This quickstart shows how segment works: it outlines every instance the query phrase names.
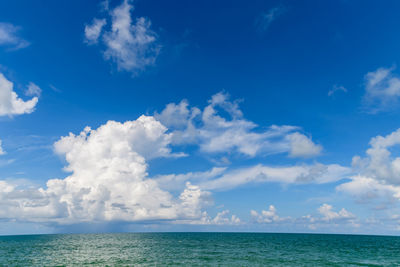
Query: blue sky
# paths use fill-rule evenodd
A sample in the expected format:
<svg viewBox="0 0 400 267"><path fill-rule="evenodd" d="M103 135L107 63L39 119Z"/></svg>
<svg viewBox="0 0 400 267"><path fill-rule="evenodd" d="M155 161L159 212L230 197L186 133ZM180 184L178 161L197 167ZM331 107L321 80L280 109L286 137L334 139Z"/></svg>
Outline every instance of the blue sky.
<svg viewBox="0 0 400 267"><path fill-rule="evenodd" d="M0 9L0 234L43 233L89 231L247 231L400 234L400 189L399 126L400 70L398 2L352 1L189 1L122 0L98 1L36 1L1 1Z"/></svg>

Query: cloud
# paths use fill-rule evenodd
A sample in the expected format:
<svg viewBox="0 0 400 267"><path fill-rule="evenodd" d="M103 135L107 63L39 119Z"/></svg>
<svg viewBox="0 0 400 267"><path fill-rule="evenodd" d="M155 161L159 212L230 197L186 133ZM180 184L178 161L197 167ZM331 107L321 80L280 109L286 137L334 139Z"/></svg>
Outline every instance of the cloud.
<svg viewBox="0 0 400 267"><path fill-rule="evenodd" d="M359 175L355 175L357 176L352 176L350 181L342 184L336 187L337 191L344 192L364 202L368 202L374 199L379 199L400 200L400 186L396 186L384 183L373 178Z"/></svg>
<svg viewBox="0 0 400 267"><path fill-rule="evenodd" d="M355 215L343 208L337 212L333 210L333 206L327 204L323 204L317 209L319 214L320 215L307 215L295 218L289 217L282 217L278 215L277 210L273 204L269 206L268 210L263 210L260 212L253 210L250 211L251 219L252 223L263 224L275 224L277 225L282 224L294 226L297 225L304 225L308 228L314 230L318 229L318 228L336 225L344 225L349 224L354 227L358 227L357 218Z"/></svg>
<svg viewBox="0 0 400 267"><path fill-rule="evenodd" d="M365 157L355 156L353 157L352 164L355 172L359 174L351 177L351 181L338 186L337 189L365 200L383 197L394 199L400 199L400 157L393 156L392 153L393 148L400 145L400 129L397 130L385 136L376 136L369 141L370 147L367 149Z"/></svg>
<svg viewBox="0 0 400 267"><path fill-rule="evenodd" d="M30 45L30 43L22 38L18 36L18 32L19 32L21 28L17 26L15 26L9 23L0 23L0 45L8 47L11 50L16 50L24 48Z"/></svg>
<svg viewBox="0 0 400 267"><path fill-rule="evenodd" d="M197 225L238 225L242 224L242 221L235 215L231 215L229 218L230 211L228 210L223 210L225 211L218 212L214 218L210 217L204 210L202 217L200 219L194 220L188 220L177 222L179 223Z"/></svg>
<svg viewBox="0 0 400 267"><path fill-rule="evenodd" d="M0 181L0 218L7 220L53 223L57 225L66 225L84 223L156 221L175 224L238 225L243 223L236 215L232 215L226 210L219 212L213 217L207 214L205 208L213 204L212 191L226 190L247 184L273 182L284 184L327 183L341 180L350 173L350 169L335 164L327 165L318 163L287 166L269 166L262 164L234 168L222 167L215 167L206 171L152 176L148 174L149 164L156 158L177 158L189 155L178 151L186 144L198 145L201 153L207 155L211 153L237 153L250 157L266 153L287 153L291 156L308 156L318 154L321 148L312 142L310 138L298 132L299 128L292 126L272 126L263 130L258 130L256 124L245 119L237 101L229 101L227 94L220 93L213 96L204 109L190 107L187 101L183 101L178 104L170 104L159 114L152 116L141 116L135 120L123 122L109 121L96 129L87 127L77 134L71 133L54 143L54 152L65 160L66 177L48 180L45 187L25 186L8 181ZM279 221L274 207L254 214L258 221ZM248 150L252 146L256 146L255 150ZM225 140L217 139L224 135Z"/></svg>
<svg viewBox="0 0 400 267"><path fill-rule="evenodd" d="M274 21L283 14L286 10L287 9L282 6L278 6L270 9L266 12L263 13L256 19L255 24L257 28L257 30L261 32L265 32L269 28L273 21Z"/></svg>
<svg viewBox="0 0 400 267"><path fill-rule="evenodd" d="M98 43L98 39L100 36L101 32L103 28L106 24L106 19L100 19L94 18L92 24L90 25L86 25L85 28L85 41L89 44L94 44Z"/></svg>
<svg viewBox="0 0 400 267"><path fill-rule="evenodd" d="M334 85L330 91L329 89L328 96L333 96L336 92L340 92L341 91L345 93L349 92L348 91L344 86L338 85Z"/></svg>
<svg viewBox="0 0 400 267"><path fill-rule="evenodd" d="M272 205L270 205L268 210L262 210L259 214L257 211L253 210L252 209L250 213L253 221L259 223L277 223L291 219L289 218L281 218L281 217L277 215L277 211L275 207Z"/></svg>
<svg viewBox="0 0 400 267"><path fill-rule="evenodd" d="M363 99L365 109L370 113L376 113L392 109L397 106L400 95L400 78L395 74L393 72L395 68L393 67L391 68L380 68L373 72L370 72L365 75L365 93Z"/></svg>
<svg viewBox="0 0 400 267"><path fill-rule="evenodd" d="M221 168L214 168L208 171L183 174L160 175L155 177L161 187L164 188L179 190L184 186L187 181L200 186L203 190L227 190L251 183L264 183L273 182L285 184L293 184L316 183L318 184L334 182L342 179L351 173L351 169L336 164L326 165L316 163L313 165L287 166L288 167L278 166L268 166L260 164L253 166L233 169Z"/></svg>
<svg viewBox="0 0 400 267"><path fill-rule="evenodd" d="M109 9L109 0L103 0L103 1L99 3L99 4L101 11L108 11Z"/></svg>
<svg viewBox="0 0 400 267"><path fill-rule="evenodd" d="M187 181L195 184L209 180L222 175L226 172L227 168L223 167L213 167L211 170L207 171L194 172L190 172L183 174L175 174L159 175L154 177L161 188L174 191L183 189Z"/></svg>
<svg viewBox="0 0 400 267"><path fill-rule="evenodd" d="M0 167L3 167L11 164L15 162L15 159L9 159L5 160L7 159L4 159L0 160ZM5 153L3 149L4 154L3 152L3 155L7 153L6 152Z"/></svg>
<svg viewBox="0 0 400 267"><path fill-rule="evenodd" d="M106 24L106 20L95 18L91 25L85 25L85 41L90 45L98 43L99 38L101 37L102 43L105 47L104 54L104 59L113 61L117 65L118 69L131 72L136 75L147 67L154 64L160 50L160 46L157 42L157 34L151 30L151 21L145 17L140 17L133 20L131 14L134 8L130 1L124 0L120 5L109 11L111 23L111 29L102 31Z"/></svg>
<svg viewBox="0 0 400 267"><path fill-rule="evenodd" d="M0 116L8 116L24 114L32 113L33 112L38 101L38 97L36 96L29 100L25 101L18 97L18 96L13 90L13 83L6 79L4 75L0 73Z"/></svg>
<svg viewBox="0 0 400 267"><path fill-rule="evenodd" d="M35 84L31 82L30 82L28 86L28 88L25 93L28 96L38 96L38 97L40 96L42 91L40 87Z"/></svg>
<svg viewBox="0 0 400 267"><path fill-rule="evenodd" d="M334 221L335 222L340 221L344 221L351 220L356 218L353 214L349 212L345 209L343 208L338 212L333 211L333 207L331 205L327 204L323 204L318 210L321 215L323 215L322 219L320 220L330 222Z"/></svg>
<svg viewBox="0 0 400 267"><path fill-rule="evenodd" d="M3 155L7 153L5 151L2 147L2 140L0 140L0 155Z"/></svg>
<svg viewBox="0 0 400 267"><path fill-rule="evenodd" d="M207 105L203 110L195 107L190 108L188 103L185 99L178 104L170 103L166 107L161 113L155 113L155 118L170 129L173 135L173 143L177 145L182 144L198 144L202 152L214 154L229 153L235 152L250 157L288 152L291 157L308 157L318 155L322 149L322 147L313 143L311 139L298 132L301 128L294 126L289 126L285 125L281 126L273 125L266 130L260 130L257 124L244 118L242 112L239 108L239 101L229 101L229 95L225 93L221 92L212 96Z"/></svg>
<svg viewBox="0 0 400 267"><path fill-rule="evenodd" d="M297 132L287 135L286 137L289 141L291 145L290 148L289 155L292 157L309 157L316 156L320 154L322 150L322 146L320 145L316 145L316 144L312 142L311 138L309 138L304 135Z"/></svg>
<svg viewBox="0 0 400 267"><path fill-rule="evenodd" d="M304 224L308 228L312 230L325 229L330 229L331 232L331 227L338 227L351 226L352 228L356 228L360 227L360 222L356 216L350 212L343 208L339 211L334 211L334 209L331 205L324 203L318 209L319 216L313 215L308 215L297 218L293 221L297 224Z"/></svg>
<svg viewBox="0 0 400 267"><path fill-rule="evenodd" d="M369 143L371 147L367 149L365 159L358 156L353 157L352 165L356 170L362 174L373 178L379 181L391 184L400 185L400 157L393 157L391 151L393 147L400 145L400 128L386 136L377 136L371 139Z"/></svg>
<svg viewBox="0 0 400 267"><path fill-rule="evenodd" d="M241 168L233 170L211 180L207 180L203 182L199 183L200 187L209 190L226 190L250 183L257 183L274 182L286 184L291 184L295 183L299 184L304 183L325 183L337 181L343 178L349 171L349 169L336 164L326 165L320 164L299 166L281 167L272 167L259 164L255 166Z"/></svg>
<svg viewBox="0 0 400 267"><path fill-rule="evenodd" d="M57 93L61 93L62 91L58 88L51 84L49 84L49 88L53 91Z"/></svg>
<svg viewBox="0 0 400 267"><path fill-rule="evenodd" d="M111 120L94 131L87 126L79 135L71 134L63 137L53 145L56 153L65 158L67 164L64 169L72 174L63 179L51 179L47 181L47 188L22 188L5 181L0 182L0 218L7 219L14 219L22 221L51 222L61 224L69 224L89 222L123 221L128 222L152 220L193 220L201 218L203 214L202 208L212 203L210 193L201 189L197 186L187 182L179 195L175 197L168 192L161 189L155 180L149 178L147 172L147 161L159 157L177 157L169 148L171 136L166 132L166 128L152 117L142 116L136 120L119 123Z"/></svg>
<svg viewBox="0 0 400 267"><path fill-rule="evenodd" d="M231 212L228 210L224 210L224 211L217 213L216 217L214 217L211 221L212 224L219 225L236 225L241 224L241 220L236 215L232 215L230 218L226 216Z"/></svg>
<svg viewBox="0 0 400 267"><path fill-rule="evenodd" d="M86 127L78 136L71 133L67 136L63 137L57 142L54 145L56 153L66 156L67 160L71 159L70 164L81 164L92 159L94 155L86 154L82 152L82 144L88 147L88 151L97 151L96 156L101 158L111 152L107 150L102 151L101 148L108 149L115 145L120 145L118 153L129 152L129 146L137 153L147 160L159 157L176 157L182 155L171 153L169 146L171 139L171 134L166 134L167 128L150 116L142 116L134 121L128 121L124 123L120 123L115 121L109 121L105 124L101 126L96 130L92 130L90 127ZM77 158L79 156L88 158ZM128 147L124 147L124 145L129 145ZM69 168L75 168L71 166Z"/></svg>
<svg viewBox="0 0 400 267"><path fill-rule="evenodd" d="M61 137L54 145L54 152L66 160L65 171L70 173L67 177L60 179L49 179L45 188L24 187L3 181L3 189L0 193L1 207L0 218L14 218L22 221L51 222L62 224L71 224L89 222L166 220L176 223L238 224L241 220L235 216L227 217L228 211L219 212L215 218L208 216L203 209L212 203L211 193L207 189L223 189L237 186L249 182L277 181L282 182L301 182L317 179L331 181L330 173L343 170L336 166L299 166L288 168L273 168L260 165L240 170L229 170L217 167L205 172L193 172L185 174L149 177L147 171L149 161L156 158L173 158L188 156L181 152L174 152L171 147L180 148L182 144L198 144L202 153L230 153L235 151L249 156L256 155L259 149L263 151L285 151L289 152L295 141L289 134L294 134L298 127L288 126L271 126L265 131L256 131L254 123L244 119L237 101L228 101L228 95L220 93L213 96L203 110L190 108L186 100L177 105L170 103L164 111L154 116L141 116L137 120L124 122L109 121L96 129L86 128L80 133ZM40 88L32 83L28 89L27 94L40 94ZM221 134L228 140L220 147L217 140ZM12 83L4 79L5 88L12 89ZM230 120L220 116L219 111L228 114ZM259 146L254 151L250 149L252 145ZM234 135L240 136L238 141Z"/></svg>

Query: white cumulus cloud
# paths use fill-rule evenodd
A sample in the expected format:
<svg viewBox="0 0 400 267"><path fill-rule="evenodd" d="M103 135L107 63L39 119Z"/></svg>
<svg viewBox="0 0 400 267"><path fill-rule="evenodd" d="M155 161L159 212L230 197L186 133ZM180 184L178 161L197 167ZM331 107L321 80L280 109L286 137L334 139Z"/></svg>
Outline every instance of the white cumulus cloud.
<svg viewBox="0 0 400 267"><path fill-rule="evenodd" d="M352 162L354 170L359 175L353 175L349 182L339 185L337 189L364 200L369 200L378 198L400 199L400 157L393 155L396 146L400 146L400 129L397 130L385 136L376 136L369 141L370 147L366 150L366 157L354 156Z"/></svg>
<svg viewBox="0 0 400 267"><path fill-rule="evenodd" d="M135 74L145 69L146 67L154 64L160 50L160 46L157 42L157 34L151 28L151 21L144 17L133 19L131 15L134 7L129 0L123 0L120 5L109 11L111 23L110 29L102 30L106 25L106 19L94 19L91 25L85 25L85 41L89 44L97 44L100 37L105 48L104 53L105 59L115 62L119 70L129 71Z"/></svg>
<svg viewBox="0 0 400 267"><path fill-rule="evenodd" d="M261 154L289 153L293 157L308 157L318 155L322 149L322 147L313 143L311 139L298 132L299 127L283 125L283 126L272 125L266 130L260 130L257 124L244 118L242 112L239 108L238 101L229 101L229 95L221 92L212 96L207 106L202 110L195 107L190 108L188 103L185 99L178 104L171 103L167 105L165 109L160 113L156 113L155 117L173 132L173 144L198 144L202 152L209 153L225 153L236 152L250 157L254 157ZM225 117L221 114L227 114Z"/></svg>
<svg viewBox="0 0 400 267"><path fill-rule="evenodd" d="M240 219L240 218L233 214L233 215L229 216L231 211L227 210L223 210L223 211L217 213L215 217L213 218L207 214L208 213L204 211L201 218L195 220L191 220L181 221L180 223L190 224L197 225L239 225L243 223Z"/></svg>
<svg viewBox="0 0 400 267"><path fill-rule="evenodd" d="M18 95L13 90L13 83L6 79L4 75L0 73L0 116L4 116L9 115L7 116L18 115L27 113L31 113L33 112L38 101L38 97L36 96L29 100L25 101L18 97Z"/></svg>
<svg viewBox="0 0 400 267"><path fill-rule="evenodd" d="M277 213L275 206L271 205L270 205L268 209L269 210L262 210L260 213L254 210L251 210L250 215L251 213L252 220L258 223L277 223L291 219L289 218L281 218Z"/></svg>
<svg viewBox="0 0 400 267"><path fill-rule="evenodd" d="M383 181L387 183L399 185L400 183L400 157L394 156L392 154L391 149L396 146L400 146L400 129L399 129L386 136L378 136L371 139L370 143L370 148L366 152L366 157L362 158L358 156L353 157L353 167L357 169L361 173L365 175L369 176L375 179Z"/></svg>
<svg viewBox="0 0 400 267"><path fill-rule="evenodd" d="M327 221L333 221L348 220L355 219L355 216L351 213L345 209L343 208L339 211L338 212L334 211L332 206L328 204L325 203L318 209L319 213L323 216L322 219L322 220Z"/></svg>
<svg viewBox="0 0 400 267"><path fill-rule="evenodd" d="M161 189L156 181L148 177L147 170L147 161L151 158L177 156L170 151L170 134L166 134L166 128L152 117L141 116L138 120L121 123L110 121L94 130L87 127L78 135L70 134L56 142L54 146L56 153L64 157L67 163L65 170L71 174L63 179L52 179L47 181L47 188L20 188L8 182L2 181L0 185L0 218L34 221L50 221L62 224L84 222L125 221L129 222L149 220L193 220L201 218L203 214L202 208L212 203L210 193L202 190L198 186L187 183L181 193L176 198L167 191Z"/></svg>
<svg viewBox="0 0 400 267"><path fill-rule="evenodd" d="M322 146L317 144L313 143L311 139L304 135L300 133L296 132L288 135L285 137L289 140L290 144L290 148L289 155L292 157L309 157L316 156L320 154L322 150Z"/></svg>
<svg viewBox="0 0 400 267"><path fill-rule="evenodd" d="M338 191L344 192L359 199L364 201L368 201L374 199L391 199L400 200L400 186L391 185L373 178L359 175L354 176L350 176L351 180L336 187Z"/></svg>
<svg viewBox="0 0 400 267"><path fill-rule="evenodd" d="M328 204L324 203L318 209L317 208L319 215L308 215L297 218L293 221L297 224L303 224L308 228L312 230L322 229L331 230L332 227L342 227L349 226L354 229L360 227L360 220L355 215L344 208L338 211L335 211L333 206Z"/></svg>
<svg viewBox="0 0 400 267"><path fill-rule="evenodd" d="M333 206L326 204L322 204L317 210L319 214L307 215L293 218L291 217L282 217L278 215L277 210L274 205L270 205L268 209L260 212L253 210L250 211L251 218L253 223L264 224L286 225L297 226L305 227L312 230L317 230L317 229L342 226L349 225L352 227L359 227L358 219L355 215L343 208L339 211L335 211Z"/></svg>
<svg viewBox="0 0 400 267"><path fill-rule="evenodd" d="M214 167L205 171L148 176L149 165L155 158L176 158L188 155L178 151L189 144L198 146L202 154L219 153L229 154L236 153L250 157L265 154L286 153L291 157L306 157L319 154L322 148L305 135L299 132L299 128L294 126L271 126L266 129L259 129L256 124L245 119L237 101L229 101L229 95L219 92L211 98L204 109L189 106L188 101L183 101L178 104L170 104L160 113L153 116L142 116L135 120L123 122L109 121L96 129L87 127L77 134L72 133L59 139L54 145L54 151L65 160L66 177L48 180L45 188L22 187L9 181L0 181L0 218L4 219L65 224L118 221L130 222L143 221L167 221L173 223L221 225L238 225L243 223L236 215L231 215L227 210L219 212L213 217L208 215L204 208L213 204L211 191L226 190L250 183L262 183L273 182L285 184L326 183L337 181L349 175L351 169L335 164L326 165L318 163L283 166L270 166L263 164L233 168L223 167ZM276 214L275 206L259 213L252 211L256 221L273 222L284 220ZM40 94L37 88L31 90L33 94ZM12 89L12 83L7 81L6 85Z"/></svg>

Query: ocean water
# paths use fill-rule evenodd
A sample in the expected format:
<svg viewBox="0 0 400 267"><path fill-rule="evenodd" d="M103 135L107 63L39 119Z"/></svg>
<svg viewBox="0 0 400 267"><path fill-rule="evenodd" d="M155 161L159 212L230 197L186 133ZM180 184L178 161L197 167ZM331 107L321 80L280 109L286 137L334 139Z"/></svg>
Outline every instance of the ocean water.
<svg viewBox="0 0 400 267"><path fill-rule="evenodd" d="M400 266L400 237L344 235L240 233L120 233L116 234L71 234L49 235L0 236L0 266Z"/></svg>

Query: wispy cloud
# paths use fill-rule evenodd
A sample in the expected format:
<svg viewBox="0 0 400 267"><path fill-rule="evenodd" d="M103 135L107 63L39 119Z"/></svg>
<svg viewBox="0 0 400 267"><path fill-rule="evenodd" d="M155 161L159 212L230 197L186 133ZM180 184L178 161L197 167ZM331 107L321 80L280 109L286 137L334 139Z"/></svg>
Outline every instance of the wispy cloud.
<svg viewBox="0 0 400 267"><path fill-rule="evenodd" d="M42 91L41 88L32 82L31 81L28 85L28 88L25 93L28 96L40 96Z"/></svg>
<svg viewBox="0 0 400 267"><path fill-rule="evenodd" d="M97 43L103 28L106 24L106 19L100 19L94 18L92 24L88 25L85 26L85 41L89 44L95 44Z"/></svg>
<svg viewBox="0 0 400 267"><path fill-rule="evenodd" d="M6 153L2 147L2 140L0 140L0 155L4 155Z"/></svg>
<svg viewBox="0 0 400 267"><path fill-rule="evenodd" d="M160 175L155 178L162 188L173 190L180 190L185 187L185 183L189 181L194 184L199 185L201 189L209 190L224 191L243 186L247 184L276 183L285 184L321 184L335 182L341 180L351 174L351 168L344 167L337 164L326 165L318 163L310 165L274 166L260 164L238 168L215 167L205 172L192 172L184 174L178 174Z"/></svg>
<svg viewBox="0 0 400 267"><path fill-rule="evenodd" d="M8 23L0 23L0 45L5 46L11 50L16 50L24 48L30 45L30 43L19 36L18 33L19 32L21 28L12 24Z"/></svg>
<svg viewBox="0 0 400 267"><path fill-rule="evenodd" d="M265 32L275 20L283 14L286 10L286 8L282 6L278 6L270 9L266 12L264 12L256 18L255 24L258 31L261 32Z"/></svg>
<svg viewBox="0 0 400 267"><path fill-rule="evenodd" d="M337 92L342 92L347 93L348 91L344 86L338 85L334 85L331 90L328 91L328 96L332 96Z"/></svg>
<svg viewBox="0 0 400 267"><path fill-rule="evenodd" d="M0 167L3 167L11 164L15 162L15 159L0 159Z"/></svg>
<svg viewBox="0 0 400 267"><path fill-rule="evenodd" d="M50 89L54 91L54 92L61 93L62 91L58 88L51 84L49 84Z"/></svg>
<svg viewBox="0 0 400 267"><path fill-rule="evenodd" d="M367 73L365 76L365 93L363 98L363 102L365 110L370 113L376 113L390 110L398 106L399 102L400 94L400 76L394 73L395 67L390 68L380 68L375 71Z"/></svg>

